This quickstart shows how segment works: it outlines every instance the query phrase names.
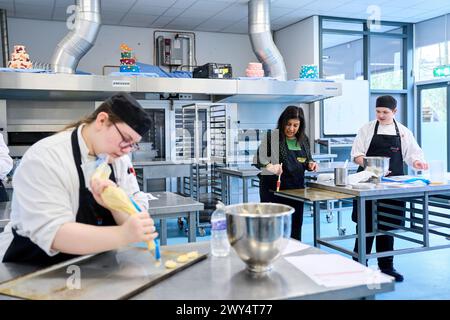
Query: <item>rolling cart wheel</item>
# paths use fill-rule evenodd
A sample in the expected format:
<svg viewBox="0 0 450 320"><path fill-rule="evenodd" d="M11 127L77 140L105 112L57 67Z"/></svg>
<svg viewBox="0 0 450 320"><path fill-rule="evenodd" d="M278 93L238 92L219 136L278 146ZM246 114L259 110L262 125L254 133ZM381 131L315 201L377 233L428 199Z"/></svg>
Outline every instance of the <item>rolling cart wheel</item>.
<svg viewBox="0 0 450 320"><path fill-rule="evenodd" d="M346 228L341 228L338 230L339 236L344 236L346 233Z"/></svg>
<svg viewBox="0 0 450 320"><path fill-rule="evenodd" d="M327 214L326 217L327 222L330 223L333 221L333 214L331 213L329 214Z"/></svg>
<svg viewBox="0 0 450 320"><path fill-rule="evenodd" d="M182 218L180 217L178 217L178 224L179 230L182 230L184 225L184 222Z"/></svg>
<svg viewBox="0 0 450 320"><path fill-rule="evenodd" d="M205 236L206 234L206 232L204 228L202 227L203 228L199 228L199 235L201 236Z"/></svg>

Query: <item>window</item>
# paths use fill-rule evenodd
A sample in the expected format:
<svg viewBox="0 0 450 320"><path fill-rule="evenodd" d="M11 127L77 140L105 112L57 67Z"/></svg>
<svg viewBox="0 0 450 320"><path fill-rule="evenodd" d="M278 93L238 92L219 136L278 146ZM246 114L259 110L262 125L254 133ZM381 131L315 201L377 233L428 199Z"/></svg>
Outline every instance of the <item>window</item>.
<svg viewBox="0 0 450 320"><path fill-rule="evenodd" d="M322 39L322 59L323 77L327 79L338 80L336 79L346 80L363 79L363 41L361 35L326 34L325 32Z"/></svg>
<svg viewBox="0 0 450 320"><path fill-rule="evenodd" d="M433 69L441 65L445 65L450 64L450 59L449 55L450 49L450 15L446 15L415 24L416 26L415 51L417 71L416 74L416 81L424 81L434 79L433 73Z"/></svg>
<svg viewBox="0 0 450 320"><path fill-rule="evenodd" d="M403 90L403 39L391 38L379 36L375 36L370 38L370 85L371 89Z"/></svg>

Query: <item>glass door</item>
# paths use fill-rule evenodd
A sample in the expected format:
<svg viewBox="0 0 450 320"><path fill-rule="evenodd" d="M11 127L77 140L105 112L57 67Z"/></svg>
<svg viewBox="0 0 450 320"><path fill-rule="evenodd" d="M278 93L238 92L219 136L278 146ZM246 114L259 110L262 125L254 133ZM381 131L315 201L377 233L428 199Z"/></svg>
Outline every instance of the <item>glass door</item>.
<svg viewBox="0 0 450 320"><path fill-rule="evenodd" d="M419 140L423 149L427 161L440 160L447 164L447 168L450 169L449 164L448 147L449 123L448 119L449 115L449 87L446 82L442 84L438 84L419 86L418 89L419 113Z"/></svg>

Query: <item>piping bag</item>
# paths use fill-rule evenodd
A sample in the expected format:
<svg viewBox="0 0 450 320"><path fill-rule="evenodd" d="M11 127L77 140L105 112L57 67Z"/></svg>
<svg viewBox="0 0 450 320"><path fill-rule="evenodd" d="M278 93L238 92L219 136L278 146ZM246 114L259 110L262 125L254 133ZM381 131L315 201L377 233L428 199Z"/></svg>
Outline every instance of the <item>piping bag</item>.
<svg viewBox="0 0 450 320"><path fill-rule="evenodd" d="M142 211L132 198L127 195L124 190L119 187L115 186L109 186L104 189L101 195L102 199L108 207L115 211L124 212L132 216ZM111 169L109 165L108 166L107 155L106 157L102 157L97 160L97 167L92 176L91 179L108 180L111 173ZM159 244L158 246L156 240L152 241L148 241L147 246L150 251L155 257L158 261L160 259Z"/></svg>

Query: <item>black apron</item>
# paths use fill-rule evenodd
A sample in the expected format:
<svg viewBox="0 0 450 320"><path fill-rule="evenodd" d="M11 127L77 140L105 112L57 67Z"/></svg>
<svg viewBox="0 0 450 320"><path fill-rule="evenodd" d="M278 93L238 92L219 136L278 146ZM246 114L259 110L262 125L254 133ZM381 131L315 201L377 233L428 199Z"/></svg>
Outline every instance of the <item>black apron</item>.
<svg viewBox="0 0 450 320"><path fill-rule="evenodd" d="M0 202L5 202L9 201L9 198L3 183L2 182L1 180L0 182Z"/></svg>
<svg viewBox="0 0 450 320"><path fill-rule="evenodd" d="M81 166L81 155L78 141L77 128L71 133L71 144L80 184L79 195L79 206L76 217L76 222L92 225L101 226L114 226L116 223L110 211L98 204L95 200L92 194L85 186L85 181ZM49 256L37 245L28 238L20 235L13 229L14 238L4 255L3 262L12 262L25 263L39 265L51 265L57 263L76 257L75 255L60 253L54 256ZM113 169L110 179L115 182L115 177Z"/></svg>
<svg viewBox="0 0 450 320"><path fill-rule="evenodd" d="M401 146L401 139L398 127L396 121L394 120L396 135L381 135L376 132L378 132L379 122L376 123L373 136L368 150L366 156L390 157L390 161L389 170L392 172L387 176L395 176L404 175L402 151ZM366 228L368 232L372 232L372 201L366 201ZM377 209L379 212L383 212L400 217L405 217L405 211L378 207ZM383 217L379 216L378 221L382 221L400 226L404 226L404 221L393 218ZM377 202L386 204L405 207L405 202L396 200L380 200ZM356 201L353 201L352 221L357 222ZM378 225L379 230L394 230L397 228L382 225ZM359 167L358 172L362 171L363 167Z"/></svg>
<svg viewBox="0 0 450 320"><path fill-rule="evenodd" d="M291 237L298 240L301 240L301 230L303 218L303 210L304 206L303 202L285 198L274 195L278 178L276 175L265 175L259 174L260 182L260 196L261 202L268 202L284 204L293 207L295 211L292 216L291 233ZM280 190L295 189L304 188L304 176L307 158L306 150L302 149L303 150L287 150L287 159L283 159L283 171L281 178Z"/></svg>

